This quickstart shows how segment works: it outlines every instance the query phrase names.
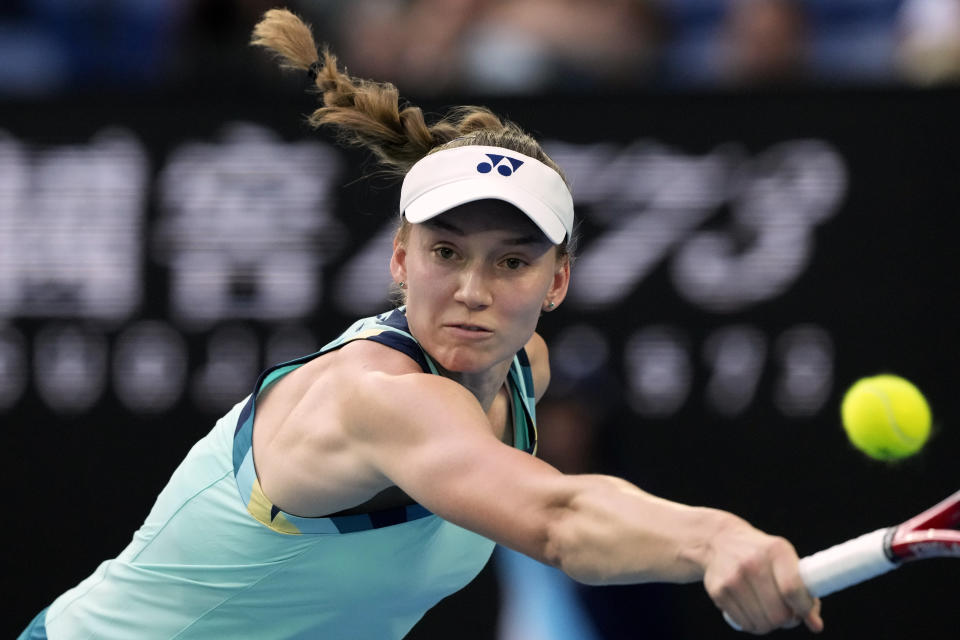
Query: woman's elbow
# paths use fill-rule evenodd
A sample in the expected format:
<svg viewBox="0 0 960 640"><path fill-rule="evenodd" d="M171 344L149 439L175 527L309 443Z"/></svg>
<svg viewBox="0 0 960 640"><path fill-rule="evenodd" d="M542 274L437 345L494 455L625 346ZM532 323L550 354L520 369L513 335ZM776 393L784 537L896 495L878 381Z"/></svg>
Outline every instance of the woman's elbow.
<svg viewBox="0 0 960 640"><path fill-rule="evenodd" d="M567 507L555 513L548 521L540 561L562 571L573 580L588 585L599 585L608 583L610 576L602 570L602 564L597 562L597 558L590 558L596 553L596 545L591 542L591 537L573 508Z"/></svg>

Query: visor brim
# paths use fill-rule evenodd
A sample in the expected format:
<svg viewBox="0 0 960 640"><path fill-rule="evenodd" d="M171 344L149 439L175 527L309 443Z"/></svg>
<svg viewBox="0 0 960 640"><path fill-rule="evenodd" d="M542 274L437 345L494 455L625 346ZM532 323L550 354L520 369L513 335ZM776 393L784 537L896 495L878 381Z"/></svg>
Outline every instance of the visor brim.
<svg viewBox="0 0 960 640"><path fill-rule="evenodd" d="M562 243L567 233L563 223L555 212L539 199L524 190L502 184L494 186L487 179L463 180L436 187L418 197L409 204L402 213L410 223L421 223L461 205L480 200L490 199L503 201L513 205L525 214L544 234L554 245Z"/></svg>

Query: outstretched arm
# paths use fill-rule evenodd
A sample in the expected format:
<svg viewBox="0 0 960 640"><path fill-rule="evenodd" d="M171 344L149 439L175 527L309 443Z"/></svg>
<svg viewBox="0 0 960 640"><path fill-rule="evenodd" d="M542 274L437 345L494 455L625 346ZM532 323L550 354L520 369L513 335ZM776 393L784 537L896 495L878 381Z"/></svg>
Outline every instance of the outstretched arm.
<svg viewBox="0 0 960 640"><path fill-rule="evenodd" d="M815 631L822 626L816 604L802 585L797 568L797 556L788 541L758 531L734 515L718 510L687 506L657 498L620 479L598 475L564 475L542 461L500 443L492 434L488 422L475 398L459 384L440 377L423 374L392 375L372 371L356 378L345 405L344 422L358 456L434 513L543 562L558 567L576 580L592 584L658 581L683 582L703 580L709 595L747 631L766 632L801 617Z"/></svg>

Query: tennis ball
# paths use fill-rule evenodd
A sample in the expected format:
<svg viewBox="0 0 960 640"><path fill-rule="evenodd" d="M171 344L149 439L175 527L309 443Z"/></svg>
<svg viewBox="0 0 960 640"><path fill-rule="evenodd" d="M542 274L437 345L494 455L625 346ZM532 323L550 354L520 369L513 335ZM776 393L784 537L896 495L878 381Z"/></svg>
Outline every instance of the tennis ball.
<svg viewBox="0 0 960 640"><path fill-rule="evenodd" d="M881 460L894 460L910 456L921 449L929 437L931 428L931 412L927 401L918 389L906 379L893 375L878 375L857 380L845 394L841 406L842 423L851 443L870 457Z"/></svg>

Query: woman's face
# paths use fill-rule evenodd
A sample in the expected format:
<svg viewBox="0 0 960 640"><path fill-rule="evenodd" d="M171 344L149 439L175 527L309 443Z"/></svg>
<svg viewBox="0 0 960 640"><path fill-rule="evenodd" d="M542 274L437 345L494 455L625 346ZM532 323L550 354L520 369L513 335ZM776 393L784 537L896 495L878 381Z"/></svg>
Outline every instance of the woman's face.
<svg viewBox="0 0 960 640"><path fill-rule="evenodd" d="M406 283L406 314L410 330L427 352L447 371L478 373L508 361L532 336L541 312L551 300L557 306L564 298L569 280L569 261L557 259L557 249L524 214L508 203L494 200L484 200L459 206L424 223L411 225L405 239L396 241L390 266L394 279Z"/></svg>

